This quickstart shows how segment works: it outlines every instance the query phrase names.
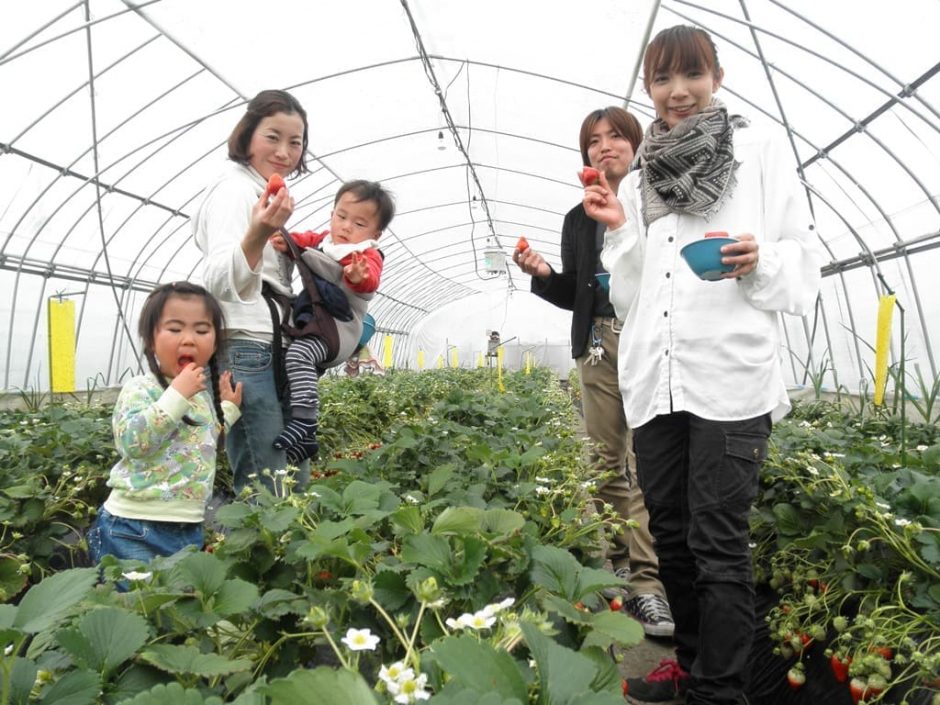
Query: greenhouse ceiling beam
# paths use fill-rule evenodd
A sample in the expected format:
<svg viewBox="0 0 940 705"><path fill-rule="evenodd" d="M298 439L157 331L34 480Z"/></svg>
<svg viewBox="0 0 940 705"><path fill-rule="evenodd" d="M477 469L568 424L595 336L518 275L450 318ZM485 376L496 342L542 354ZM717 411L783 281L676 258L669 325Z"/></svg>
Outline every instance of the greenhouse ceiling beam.
<svg viewBox="0 0 940 705"><path fill-rule="evenodd" d="M856 242L863 250L870 253L871 251L868 245L849 221L838 209L814 187L810 185L815 196L839 219ZM851 330L857 330L856 323L847 282L844 274L840 273L839 278L846 304ZM852 342L855 349L857 365L860 372L864 370L858 336L852 336ZM832 262L834 254L827 244L823 243Z"/></svg>
<svg viewBox="0 0 940 705"><path fill-rule="evenodd" d="M776 39L822 61L857 79L861 82L890 99L896 97L890 91L869 79L826 56L788 38L760 26L718 11L710 7L686 0L670 0L670 2L686 5L737 24L754 27L758 31ZM901 101L898 105L912 113L919 118L929 127L940 133L940 122L930 119L922 114L912 105L905 101ZM707 27L703 23L671 7L666 7L670 12L691 23L703 27ZM709 32L718 36L722 36L711 28L707 28ZM729 42L737 46L741 46L733 42ZM811 26L818 28L810 22Z"/></svg>
<svg viewBox="0 0 940 705"><path fill-rule="evenodd" d="M876 63L868 56L843 40L828 30L813 22L796 11L791 7L776 0L768 0L774 5L805 22L849 51L861 60L879 71L901 87L901 97L907 98L912 97L937 117L940 118L940 113L936 108L916 94L913 90L907 90L911 88L881 65Z"/></svg>
<svg viewBox="0 0 940 705"><path fill-rule="evenodd" d="M407 132L403 132L344 147L322 155L323 159L339 155L361 148L373 146L387 142L426 134L432 134L440 131L440 127L433 127ZM484 133L507 137L535 143L580 154L580 149L573 147L553 142L535 137L486 128L474 127L454 123L454 129Z"/></svg>
<svg viewBox="0 0 940 705"><path fill-rule="evenodd" d="M48 117L76 95L87 88L89 81L84 81L67 93L47 109L36 116L32 122L27 125L16 135L12 139L9 144L13 146L37 125ZM98 77L104 76L111 70L160 38L157 34L133 48L104 68L98 73ZM80 157L86 154L91 150L86 150ZM112 134L120 125L111 130ZM79 160L73 160L73 164Z"/></svg>
<svg viewBox="0 0 940 705"><path fill-rule="evenodd" d="M641 71L645 56L647 46L648 46L657 15L661 5L661 0L655 0L652 5L644 30L641 40L638 46L637 55L623 99L622 108L629 109L631 101L630 98L634 92L635 86Z"/></svg>
<svg viewBox="0 0 940 705"><path fill-rule="evenodd" d="M53 278L105 286L111 286L111 282L106 272L93 271L83 268L60 263L52 263L46 260L30 259L4 253L0 258L0 269L14 272L18 271L44 278ZM120 275L114 275L114 285L122 289L128 288L139 291L148 292L159 283Z"/></svg>
<svg viewBox="0 0 940 705"><path fill-rule="evenodd" d="M86 183L82 185L95 185L100 186L110 193L118 194L164 210L175 215L186 215L166 204L155 201L149 201L143 196L102 181L96 176L88 176L69 167L66 167L4 143L0 142L0 153L7 153L22 157L36 164L47 167L58 172L62 176L68 176L80 179ZM5 249L7 241L1 249Z"/></svg>
<svg viewBox="0 0 940 705"><path fill-rule="evenodd" d="M103 75L125 60L147 46L159 36L156 36L136 46L95 74L92 64L90 26L87 22L84 26L86 37L86 51L88 58L89 78L75 90L68 94L31 123L4 148L0 147L0 153L18 153L28 159L21 151L12 145L43 119L69 99L85 88L89 88L91 98L92 146L76 158L65 168L59 168L56 178L51 181L24 211L9 233L0 251L4 251L22 223L37 204L53 187L60 179L72 174L71 167L91 151L96 155L97 143L94 110L94 81L96 77ZM12 335L15 316L15 304L18 294L19 273L16 274L10 318L10 334ZM55 209L53 215L61 210L67 201L76 195L84 186L100 177L96 159L95 176L91 179L85 179L85 183ZM29 251L52 216L47 216L43 224L33 235L23 256L28 256ZM90 11L87 5L87 0L83 0L86 18L90 20ZM8 351L5 377L8 382L9 355ZM43 163L44 160L33 159L34 163ZM31 364L32 349L28 357ZM112 132L119 129L120 125L112 129ZM113 184L109 189L114 190Z"/></svg>
<svg viewBox="0 0 940 705"><path fill-rule="evenodd" d="M14 45L5 53L0 55L0 66L6 63L22 57L42 47L57 41L89 27L115 18L132 11L128 8L96 19L83 22L67 31L31 46L23 51L16 54L12 53L17 49L25 44L31 39L41 33L67 15L83 5L86 0L80 0L62 12ZM153 4L163 0L147 0L143 5Z"/></svg>
<svg viewBox="0 0 940 705"><path fill-rule="evenodd" d="M808 166L818 159L823 158L832 150L844 142L854 134L867 131L864 129L876 119L885 113L892 107L898 104L901 98L907 97L912 94L914 90L940 72L940 61L931 68L902 90L898 95L890 99L877 108L864 118L856 122L855 126L841 135L832 142L821 149L821 151L804 162L804 166Z"/></svg>
<svg viewBox="0 0 940 705"><path fill-rule="evenodd" d="M437 303L472 294L476 291L442 275L437 277L431 278L424 277L412 270L403 272L400 276L395 277L393 282L386 289L391 288L393 292L405 291L412 298L423 300L429 312L435 308ZM462 293L455 292L455 287L459 287ZM412 282L417 282L416 287Z"/></svg>
<svg viewBox="0 0 940 705"><path fill-rule="evenodd" d="M940 231L935 231L906 241L894 244L888 247L859 254L855 256L831 262L822 267L823 276L829 276L839 272L847 271L867 266L871 267L876 262L883 262L935 249L940 248Z"/></svg>
<svg viewBox="0 0 940 705"><path fill-rule="evenodd" d="M538 206L534 206L529 204L490 198L490 202L548 214L553 216L564 217L565 213ZM396 211L396 217L410 215L439 209L465 205L465 201L461 200L420 207L405 211Z"/></svg>
<svg viewBox="0 0 940 705"><path fill-rule="evenodd" d="M93 168L96 175L100 173L99 136L98 132L97 105L95 85L94 54L91 27L85 29L86 41L86 52L88 75L88 91L92 145ZM104 216L101 204L101 186L95 185L95 201L98 230L100 235L104 262L109 278L113 281L113 272L107 250L107 237L104 224ZM135 358L138 357L136 346L122 308L122 297L113 286L111 290L117 309L117 316L116 327L113 342L117 340L118 328L122 329L127 337ZM90 0L85 0L86 21L91 19ZM110 378L111 371L114 358L112 353L109 359L107 378ZM31 362L32 348L29 353Z"/></svg>
<svg viewBox="0 0 940 705"><path fill-rule="evenodd" d="M748 28L775 103L786 132L787 138L791 148L800 180L804 183L806 182L804 168L800 162L800 158L789 119L777 89L776 83L764 54L757 31L755 29L746 5L745 0L738 0L744 16L748 23ZM815 221L815 208L809 190L804 186L804 195L812 216Z"/></svg>
<svg viewBox="0 0 940 705"><path fill-rule="evenodd" d="M491 213L484 189L465 145L456 127L448 106L445 94L442 90L407 0L399 0L406 14L419 55L427 77L437 98L446 123L458 150L465 158L469 176L472 180L479 198L480 204L486 216L486 222L490 235L495 238L495 231L493 225ZM471 231L471 246L476 255L476 245ZM474 264L478 271L479 263L475 260ZM468 202L470 199L468 184ZM510 286L513 286L510 274Z"/></svg>

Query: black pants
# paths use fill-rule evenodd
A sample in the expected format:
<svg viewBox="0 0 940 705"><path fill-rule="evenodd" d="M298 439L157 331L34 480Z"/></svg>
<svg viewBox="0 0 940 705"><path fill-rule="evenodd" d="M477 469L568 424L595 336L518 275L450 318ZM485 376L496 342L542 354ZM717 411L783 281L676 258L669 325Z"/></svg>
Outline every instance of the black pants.
<svg viewBox="0 0 940 705"><path fill-rule="evenodd" d="M659 416L634 430L638 480L650 515L650 527L659 561L659 571L674 618L677 661L693 676L687 702L713 705L739 703L746 683L746 667L754 630L754 596L749 539L749 512L758 488L758 469L765 458L771 423L769 415L733 422L711 421L683 412Z"/></svg>

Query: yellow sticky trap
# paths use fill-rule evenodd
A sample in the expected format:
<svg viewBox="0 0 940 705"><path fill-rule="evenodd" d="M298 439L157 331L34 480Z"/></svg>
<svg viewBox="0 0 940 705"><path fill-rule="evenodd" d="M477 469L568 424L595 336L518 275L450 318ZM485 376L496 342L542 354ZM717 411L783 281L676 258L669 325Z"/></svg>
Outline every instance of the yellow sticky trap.
<svg viewBox="0 0 940 705"><path fill-rule="evenodd" d="M498 388L499 392L506 392L503 382L503 370L504 350L501 344L497 349L497 366Z"/></svg>
<svg viewBox="0 0 940 705"><path fill-rule="evenodd" d="M393 365L393 338L391 334L386 334L384 337L383 366L386 369L391 369Z"/></svg>
<svg viewBox="0 0 940 705"><path fill-rule="evenodd" d="M423 370L425 363L425 352L422 350L417 350L417 364L418 370Z"/></svg>
<svg viewBox="0 0 940 705"><path fill-rule="evenodd" d="M49 299L47 308L50 385L51 392L75 392L75 304L73 300Z"/></svg>
<svg viewBox="0 0 940 705"><path fill-rule="evenodd" d="M451 368L456 369L459 367L458 352L456 348L452 348L450 352L450 364Z"/></svg>
<svg viewBox="0 0 940 705"><path fill-rule="evenodd" d="M532 364L532 356L530 352L526 352L525 372L526 376L531 374Z"/></svg>
<svg viewBox="0 0 940 705"><path fill-rule="evenodd" d="M480 368L484 367L484 360L483 353L479 352L477 356L477 363L475 367Z"/></svg>
<svg viewBox="0 0 940 705"><path fill-rule="evenodd" d="M442 355L438 355L436 359L436 365L437 369L443 369L445 365L444 364L444 358Z"/></svg>
<svg viewBox="0 0 940 705"><path fill-rule="evenodd" d="M894 294L880 296L877 323L875 353L875 375L873 403L877 406L883 405L887 377L889 344L890 344L893 313L896 298Z"/></svg>

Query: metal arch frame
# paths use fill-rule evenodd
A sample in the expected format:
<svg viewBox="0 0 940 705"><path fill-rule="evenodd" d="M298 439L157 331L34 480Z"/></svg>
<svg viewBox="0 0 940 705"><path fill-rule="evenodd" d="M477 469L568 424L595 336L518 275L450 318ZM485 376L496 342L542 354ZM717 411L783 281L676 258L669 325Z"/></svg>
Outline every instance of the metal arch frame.
<svg viewBox="0 0 940 705"><path fill-rule="evenodd" d="M689 6L706 13L723 18L733 23L750 26L759 31L820 60L850 75L890 99L896 97L892 93L873 81L819 53L797 43L793 40L765 28L715 10L706 6L687 0L667 0L665 1ZM900 105L915 115L935 131L940 132L940 122L930 120L921 114L907 102L901 102ZM667 7L668 10L679 17L704 27L702 23L681 13L672 7ZM812 22L804 19L807 24L821 32L825 32ZM889 75L892 80L903 87L901 83ZM872 63L872 65L884 73L883 69ZM735 42L729 42L738 46ZM866 58L866 62L871 62Z"/></svg>
<svg viewBox="0 0 940 705"><path fill-rule="evenodd" d="M148 103L142 108L133 113L100 139L96 139L91 147L76 158L69 167L59 170L59 175L53 179L34 201L28 206L9 234L0 253L4 249L22 222L43 197L64 176L69 175L78 176L71 170L71 166L84 157L91 151L104 139L125 125L149 106L164 97L199 73L198 72L178 83L172 88ZM127 158L132 153L128 153L104 169L98 169L93 177L84 177L84 182L67 198L61 201L56 209L48 216L43 224L36 232L30 240L25 251L20 257L21 261L25 259L38 238L54 216L69 202L80 193L90 184L101 187L100 176ZM97 206L100 208L101 196L99 192L80 217L76 219L64 238L60 240L55 250L56 254L63 247L68 237L91 210ZM179 210L171 210L169 206L161 206L149 198L140 197L125 191L116 189L113 184L106 187L109 193L118 192L141 201L138 211L142 205L154 205L170 211L175 215L179 214ZM118 183L129 175L146 162L148 158L168 145L172 140L149 155L114 183ZM15 317L15 302L19 286L15 286L13 306L11 307L9 341L12 340L13 324ZM95 261L103 257L107 258L106 246L117 234L117 230L103 242L104 246ZM9 344L5 370L5 384L9 383L10 352L13 346ZM79 324L84 314L84 307L88 297L83 299L80 313ZM32 360L32 346L28 358L27 373ZM114 277L108 266L108 277L113 281ZM18 269L15 281L18 285L20 273ZM33 334L34 338L38 329L34 326ZM119 306L118 313L118 319L122 316ZM177 138L183 134L189 130L184 130Z"/></svg>
<svg viewBox="0 0 940 705"><path fill-rule="evenodd" d="M940 120L940 112L915 93L907 91L912 84L905 84L882 66L878 65L867 56L834 34L816 24L791 8L786 6L777 0L767 0L786 12L800 19L831 39L866 63L879 71L898 85L905 94L904 97L912 97Z"/></svg>
<svg viewBox="0 0 940 705"><path fill-rule="evenodd" d="M455 124L447 104L445 92L442 91L429 56L424 46L423 40L409 6L407 0L399 0L406 15L427 78L438 100L442 114L456 146L466 161L466 165L468 200L470 191L469 180L474 181L475 191L479 196L479 203L485 214L486 225L491 237L495 236L489 204L481 182L465 145L459 132L455 128ZM470 244L473 251L475 272L479 275L473 228L470 234ZM468 91L469 89L469 71L468 73Z"/></svg>
<svg viewBox="0 0 940 705"><path fill-rule="evenodd" d="M13 46L5 53L0 55L0 66L7 63L72 34L83 30L100 23L105 22L132 11L131 9L124 10L93 20L88 20L69 30L32 46L17 54L12 54L15 50L54 24L67 15L85 4L84 0L79 1L28 35L21 41ZM146 0L141 7L159 2L162 0Z"/></svg>
<svg viewBox="0 0 940 705"><path fill-rule="evenodd" d="M99 143L108 136L125 125L131 120L149 107L193 78L202 71L190 75L170 89L144 105L144 106L132 114L118 125L100 140L97 141ZM152 195L160 191L168 182L166 182L150 194L151 195L139 203L136 209L132 210L122 224L120 225L106 238L105 243L110 244L118 235L123 228L133 217L137 213L146 205L152 203ZM95 198L67 231L64 237L60 239L53 253L53 259L65 244L72 233L84 219L87 215L98 203L100 199ZM77 325L76 344L81 334L81 322L84 316L84 310L87 300L87 296L83 298ZM135 171L153 155L169 144L169 142L159 149L153 152L139 164L131 169L126 175L114 183L118 183L124 178ZM77 189L66 199L60 203L60 208L81 192L87 186L87 182ZM105 256L105 248L103 248L93 262L90 269L93 270L98 261ZM35 234L33 242L45 228L51 220L52 216L50 217ZM128 266L128 272L132 269L136 260L136 256ZM99 175L112 168L114 163L99 172ZM178 211L171 214L170 218L175 217L178 213ZM110 368L106 378L110 380ZM86 283L85 294L87 294L88 288ZM58 213L58 208L53 214ZM30 362L32 352L30 350ZM189 204L188 200L184 205ZM137 256L139 257L141 253L140 251ZM130 345L133 347L133 340ZM134 281L133 277L130 281Z"/></svg>

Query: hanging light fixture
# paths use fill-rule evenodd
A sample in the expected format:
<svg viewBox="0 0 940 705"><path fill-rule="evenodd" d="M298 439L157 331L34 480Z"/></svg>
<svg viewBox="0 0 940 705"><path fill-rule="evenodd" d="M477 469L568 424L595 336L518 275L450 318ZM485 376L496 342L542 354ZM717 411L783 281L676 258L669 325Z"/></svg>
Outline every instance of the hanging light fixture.
<svg viewBox="0 0 940 705"><path fill-rule="evenodd" d="M446 148L446 144L445 144L443 131L439 131L438 136L438 142L437 149L440 151L444 151Z"/></svg>
<svg viewBox="0 0 940 705"><path fill-rule="evenodd" d="M498 275L503 274L506 270L506 257L504 251L494 242L492 238L487 238L486 245L483 251L483 262L486 273L494 275Z"/></svg>

